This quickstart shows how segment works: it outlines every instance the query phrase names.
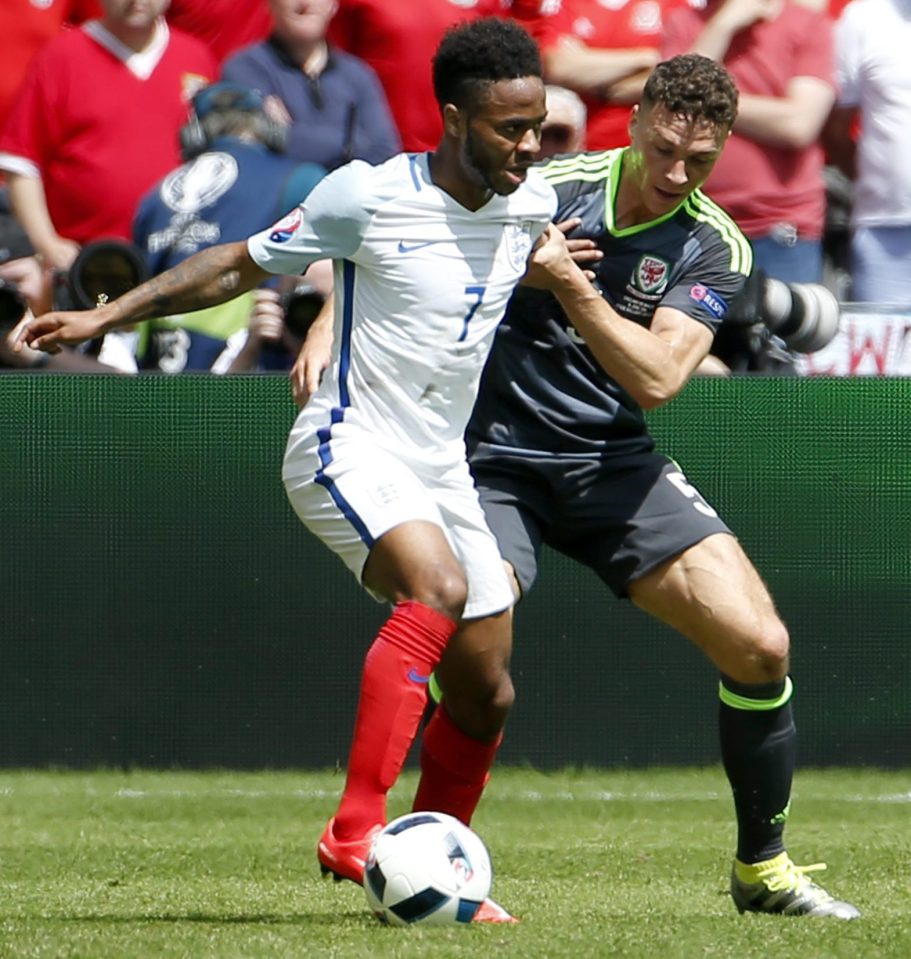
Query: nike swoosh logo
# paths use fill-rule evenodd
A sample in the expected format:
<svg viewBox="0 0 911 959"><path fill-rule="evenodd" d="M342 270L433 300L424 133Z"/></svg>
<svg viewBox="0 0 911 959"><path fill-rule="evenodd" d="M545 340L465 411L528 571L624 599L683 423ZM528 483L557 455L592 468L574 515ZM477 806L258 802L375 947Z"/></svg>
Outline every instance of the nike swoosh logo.
<svg viewBox="0 0 911 959"><path fill-rule="evenodd" d="M407 674L407 678L411 681L422 684L425 684L429 681L430 675L425 676L420 674L415 668L411 668Z"/></svg>
<svg viewBox="0 0 911 959"><path fill-rule="evenodd" d="M443 242L443 240L433 240L406 244L405 241L400 240L398 246L398 252L404 254L418 250L428 246Z"/></svg>

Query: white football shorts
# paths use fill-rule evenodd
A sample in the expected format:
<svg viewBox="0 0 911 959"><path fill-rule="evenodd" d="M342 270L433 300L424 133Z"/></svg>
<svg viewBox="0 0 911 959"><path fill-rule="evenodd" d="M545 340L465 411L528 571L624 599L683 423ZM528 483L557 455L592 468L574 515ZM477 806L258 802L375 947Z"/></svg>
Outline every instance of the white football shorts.
<svg viewBox="0 0 911 959"><path fill-rule="evenodd" d="M449 468L440 476L429 477L360 432L354 437L333 437L330 456L297 452L285 459L284 482L289 499L300 520L349 567L360 583L371 545L386 532L406 521L428 521L440 527L465 573L468 585L468 597L462 618L472 619L503 611L513 605L513 594L494 538L487 525L466 461Z"/></svg>

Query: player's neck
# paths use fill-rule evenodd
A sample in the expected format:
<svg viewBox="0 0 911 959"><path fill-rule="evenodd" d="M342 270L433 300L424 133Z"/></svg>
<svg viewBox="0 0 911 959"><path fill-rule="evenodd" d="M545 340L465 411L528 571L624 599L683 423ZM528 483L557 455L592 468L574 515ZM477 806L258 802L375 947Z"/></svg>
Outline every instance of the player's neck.
<svg viewBox="0 0 911 959"><path fill-rule="evenodd" d="M614 213L613 220L615 228L623 230L652 223L671 212L673 208L669 206L664 210L657 210L649 205L645 192L649 188L630 162L628 154L621 169L619 182L613 199ZM682 195L679 198L678 205L683 203L686 197Z"/></svg>
<svg viewBox="0 0 911 959"><path fill-rule="evenodd" d="M429 154L429 169L432 182L461 205L471 211L476 211L486 204L493 195L493 190L472 180L467 176L461 163L453 148L444 139L435 152Z"/></svg>

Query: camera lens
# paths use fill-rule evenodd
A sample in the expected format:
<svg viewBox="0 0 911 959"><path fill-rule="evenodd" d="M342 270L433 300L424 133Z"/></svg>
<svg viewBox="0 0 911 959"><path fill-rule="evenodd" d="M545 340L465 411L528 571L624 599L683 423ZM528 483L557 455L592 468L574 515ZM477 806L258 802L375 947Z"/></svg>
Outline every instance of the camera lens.
<svg viewBox="0 0 911 959"><path fill-rule="evenodd" d="M25 314L27 307L27 302L16 284L0 277L0 327L4 332L15 327Z"/></svg>
<svg viewBox="0 0 911 959"><path fill-rule="evenodd" d="M806 353L817 351L830 343L839 329L840 307L834 294L821 284L809 283L798 283L788 284L772 278L766 278L763 293L762 318L770 330L782 339L789 348L797 352Z"/></svg>
<svg viewBox="0 0 911 959"><path fill-rule="evenodd" d="M103 296L111 301L148 279L148 268L143 255L137 247L122 240L97 240L83 247L73 264L69 273L68 281L75 309L92 310Z"/></svg>
<svg viewBox="0 0 911 959"><path fill-rule="evenodd" d="M303 339L319 313L324 303L324 297L308 284L299 284L295 289L282 298L285 323L288 329L294 336Z"/></svg>

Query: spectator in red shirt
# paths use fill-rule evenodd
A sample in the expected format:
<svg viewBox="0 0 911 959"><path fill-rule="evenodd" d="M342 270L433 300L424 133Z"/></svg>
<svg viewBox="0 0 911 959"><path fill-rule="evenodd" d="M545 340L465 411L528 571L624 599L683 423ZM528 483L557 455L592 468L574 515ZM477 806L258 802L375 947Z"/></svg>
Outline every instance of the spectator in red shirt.
<svg viewBox="0 0 911 959"><path fill-rule="evenodd" d="M509 6L508 0L362 0L338 0L337 9L329 28L329 40L343 49L361 58L373 68L383 87L405 152L418 152L434 149L442 134L442 125L431 81L431 59L444 33L452 26L488 15L505 14Z"/></svg>
<svg viewBox="0 0 911 959"><path fill-rule="evenodd" d="M166 12L167 21L170 25L203 41L209 48L219 64L235 51L245 46L261 41L268 36L272 26L272 19L266 0L172 0Z"/></svg>
<svg viewBox="0 0 911 959"><path fill-rule="evenodd" d="M102 0L103 16L54 39L35 58L0 140L0 168L7 172L12 209L47 266L66 271L83 244L99 238L130 238L132 218L139 199L150 186L180 162L178 133L187 118L188 99L215 75L213 56L198 40L168 29L162 15L168 0L149 0L140 6L128 0Z"/></svg>
<svg viewBox="0 0 911 959"><path fill-rule="evenodd" d="M0 130L5 123L19 88L34 57L46 43L55 37L63 27L80 23L101 14L98 0L58 0L54 2L35 2L31 0L4 0L0 5L0 34L3 38L3 68L0 72Z"/></svg>
<svg viewBox="0 0 911 959"><path fill-rule="evenodd" d="M664 52L667 57L690 50L723 62L740 90L738 115L728 143L704 188L735 220L754 246L755 264L767 274L785 282L821 282L823 274L822 240L826 203L820 135L835 100L833 23L827 14L789 0L709 0L705 9L678 8L666 18Z"/></svg>
<svg viewBox="0 0 911 959"><path fill-rule="evenodd" d="M632 106L637 103L649 71L658 62L664 17L666 10L686 0L616 0L606 3L595 0L514 0L512 13L535 37L542 50L548 82L571 89L582 97L588 114L586 140L588 149L596 151L629 144L628 125Z"/></svg>

